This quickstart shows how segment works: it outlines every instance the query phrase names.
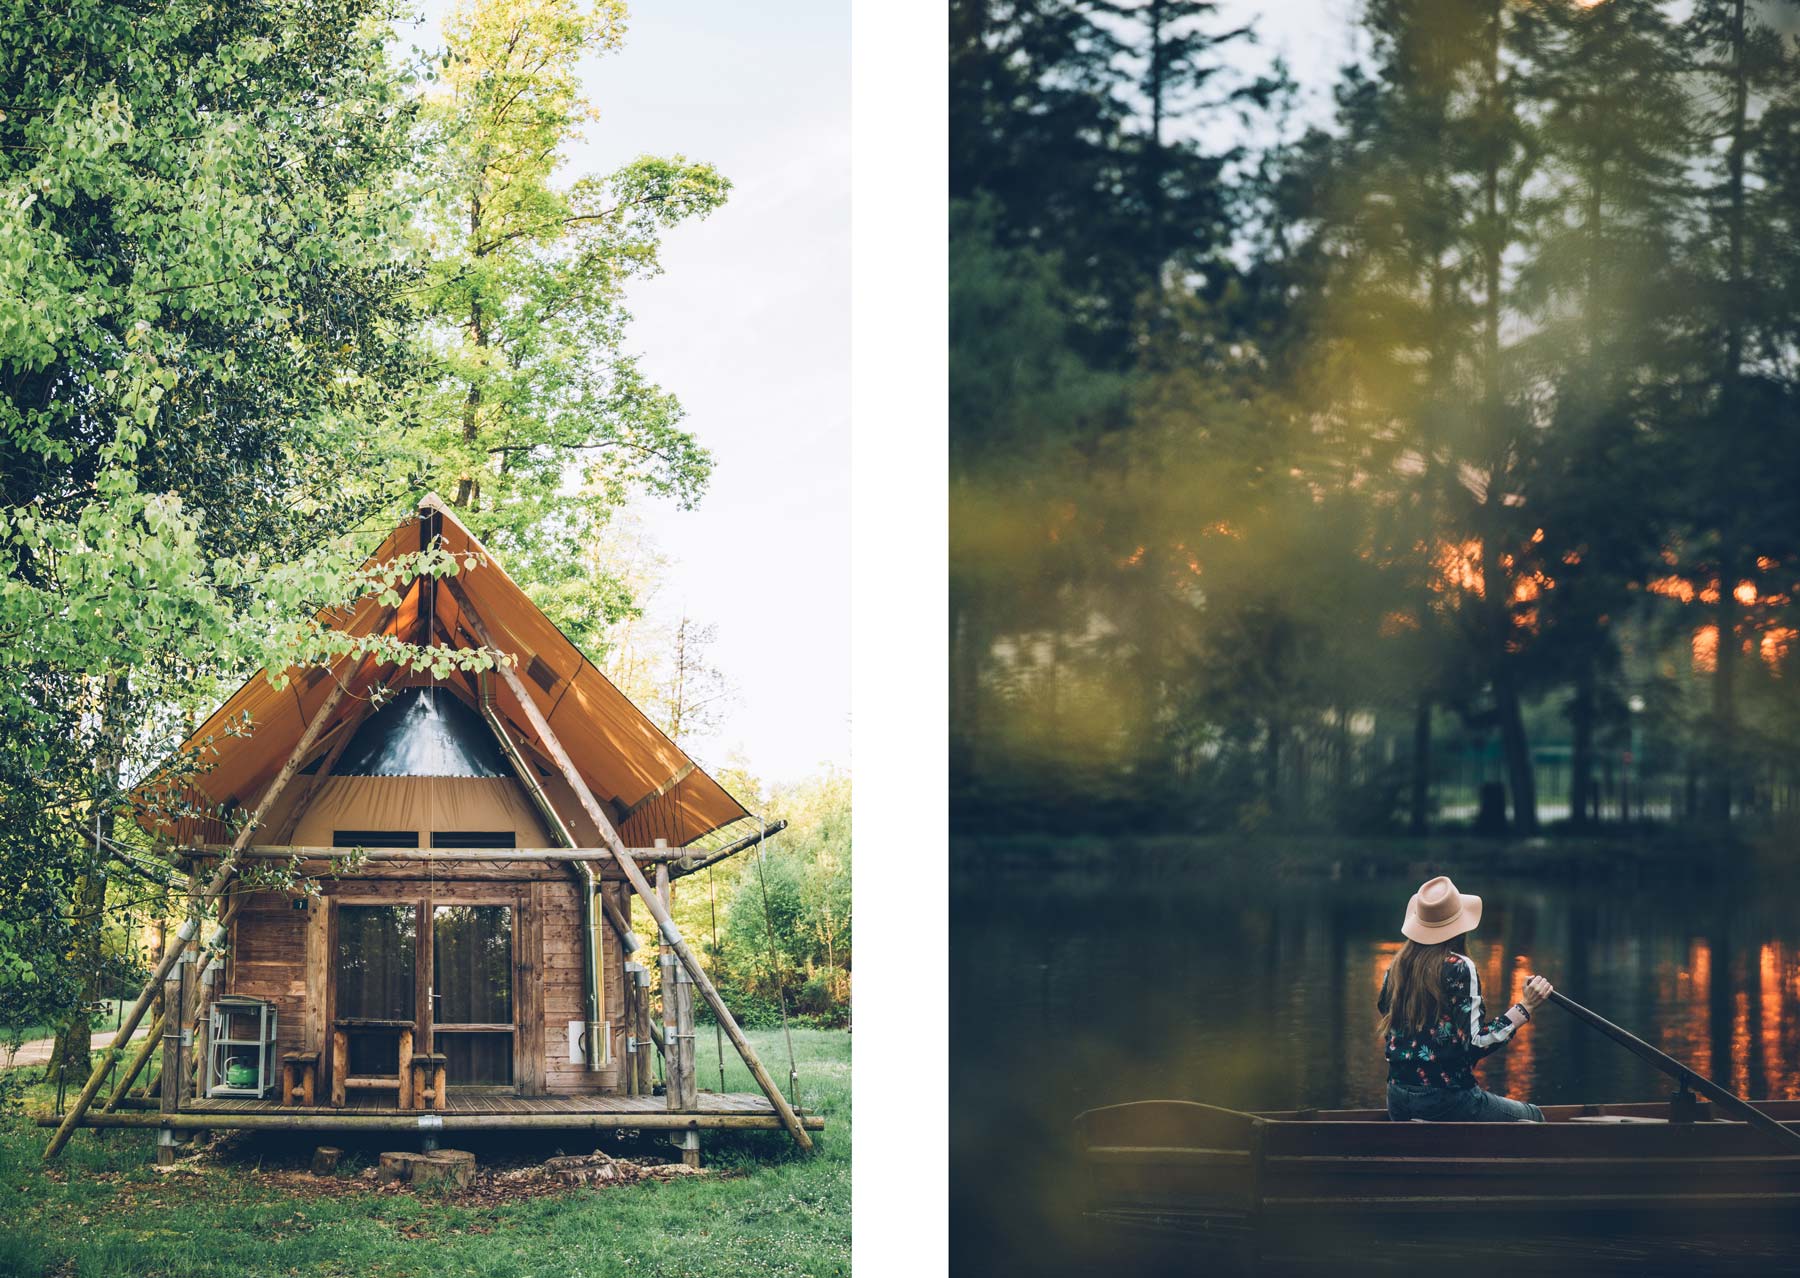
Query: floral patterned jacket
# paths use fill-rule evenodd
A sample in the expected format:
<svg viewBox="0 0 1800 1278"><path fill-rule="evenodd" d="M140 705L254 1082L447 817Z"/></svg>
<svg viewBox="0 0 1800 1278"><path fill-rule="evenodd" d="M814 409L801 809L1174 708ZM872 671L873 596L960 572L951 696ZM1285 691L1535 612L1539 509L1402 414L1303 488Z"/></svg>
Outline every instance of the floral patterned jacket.
<svg viewBox="0 0 1800 1278"><path fill-rule="evenodd" d="M1465 1089L1475 1086L1473 1063L1503 1046L1530 1015L1522 1005L1515 1004L1499 1017L1486 1020L1475 965L1467 956L1448 951L1445 962L1443 1012L1437 1024L1417 1031L1407 1027L1391 1027L1384 1038L1389 1082L1446 1089ZM1384 978L1377 1011L1389 1010L1391 969Z"/></svg>

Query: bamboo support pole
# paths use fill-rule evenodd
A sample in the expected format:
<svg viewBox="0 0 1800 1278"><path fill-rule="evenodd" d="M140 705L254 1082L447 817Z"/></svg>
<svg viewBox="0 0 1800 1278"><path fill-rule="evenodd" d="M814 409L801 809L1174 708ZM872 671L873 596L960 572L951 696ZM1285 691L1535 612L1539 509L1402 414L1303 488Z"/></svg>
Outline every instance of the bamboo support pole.
<svg viewBox="0 0 1800 1278"><path fill-rule="evenodd" d="M153 1019L149 1030L133 1054L117 1086L102 1107L102 1112L113 1112L119 1105L158 1047L164 1019L160 1012Z"/></svg>
<svg viewBox="0 0 1800 1278"><path fill-rule="evenodd" d="M167 1115L144 1111L87 1114L82 1125L97 1128L149 1128L170 1131L228 1129L280 1131L304 1130L357 1131L586 1130L781 1130L786 1124L777 1114L633 1112L606 1111L508 1114L450 1112L423 1114L300 1113L234 1112L221 1110ZM808 1114L795 1116L810 1131L824 1130L824 1117ZM36 1120L37 1127L55 1127L59 1120L50 1116Z"/></svg>
<svg viewBox="0 0 1800 1278"><path fill-rule="evenodd" d="M303 732L301 738L265 792L215 872L199 902L190 905L189 914L124 1019L114 1039L96 1065L81 1093L71 1106L42 1156L48 1161L63 1149L92 1103L118 1053L121 1040L128 1041L142 1020L148 1007L191 942L197 938L205 909L221 897L235 872L238 855L248 846L257 828L311 750L323 726L345 694L347 686L334 680L332 689ZM170 1076L165 1062L165 1078Z"/></svg>
<svg viewBox="0 0 1800 1278"><path fill-rule="evenodd" d="M796 1144L805 1151L813 1144L788 1101L768 1073L666 909L654 896L654 891L543 714L509 661L500 661L496 666L545 748L613 853L614 859L657 922L663 938L686 969ZM502 653L455 576L441 579L459 604L464 625L484 648Z"/></svg>
<svg viewBox="0 0 1800 1278"><path fill-rule="evenodd" d="M768 824L767 828L745 836L709 854L701 854L690 851L678 862L673 871L675 877L682 877L710 867L773 837L788 827L787 819L779 819ZM690 861L691 856L702 855L703 859Z"/></svg>
<svg viewBox="0 0 1800 1278"><path fill-rule="evenodd" d="M603 907L607 918L620 938L623 952L628 955L636 952L641 946L641 942L620 907L609 897L602 893Z"/></svg>

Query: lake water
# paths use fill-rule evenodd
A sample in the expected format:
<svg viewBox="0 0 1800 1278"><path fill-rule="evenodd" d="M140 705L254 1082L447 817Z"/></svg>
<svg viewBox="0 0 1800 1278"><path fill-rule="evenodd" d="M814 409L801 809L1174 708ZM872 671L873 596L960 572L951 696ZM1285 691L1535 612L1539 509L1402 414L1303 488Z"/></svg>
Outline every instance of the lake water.
<svg viewBox="0 0 1800 1278"><path fill-rule="evenodd" d="M1073 1116L1095 1105L1155 1097L1190 1099L1243 1109L1382 1106L1385 1079L1373 1005L1416 877L1340 882L1315 879L1247 887L1190 871L1178 876L1141 875L1122 863L1115 874L953 874L951 930L951 1234L956 1273L1055 1273L1079 1252L1080 1179L1071 1142ZM1484 896L1485 916L1468 943L1491 1015L1511 1003L1528 974L1541 971L1564 993L1747 1097L1800 1098L1800 891L1728 884L1546 885L1514 879L1483 881L1448 867L1462 889ZM1477 1069L1488 1089L1540 1103L1665 1099L1674 1085L1647 1064L1551 1006Z"/></svg>

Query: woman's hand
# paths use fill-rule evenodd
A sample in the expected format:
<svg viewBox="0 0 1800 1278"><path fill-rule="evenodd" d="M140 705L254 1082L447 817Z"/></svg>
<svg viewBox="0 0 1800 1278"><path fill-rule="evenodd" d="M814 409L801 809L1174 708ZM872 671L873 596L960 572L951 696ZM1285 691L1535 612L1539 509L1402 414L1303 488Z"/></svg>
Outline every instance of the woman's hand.
<svg viewBox="0 0 1800 1278"><path fill-rule="evenodd" d="M1533 975L1526 981L1520 1001L1527 1011L1534 1013L1553 991L1553 985L1541 975Z"/></svg>

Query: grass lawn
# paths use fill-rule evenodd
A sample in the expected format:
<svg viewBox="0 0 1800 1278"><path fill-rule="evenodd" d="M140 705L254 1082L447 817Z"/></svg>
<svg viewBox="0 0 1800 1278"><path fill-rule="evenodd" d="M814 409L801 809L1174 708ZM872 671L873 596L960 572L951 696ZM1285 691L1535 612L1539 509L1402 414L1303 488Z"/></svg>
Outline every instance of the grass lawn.
<svg viewBox="0 0 1800 1278"><path fill-rule="evenodd" d="M850 1035L843 1031L794 1030L803 1106L828 1120L810 1157L800 1156L782 1133L703 1133L701 1149L712 1175L608 1188L573 1188L551 1196L496 1202L421 1191L379 1192L355 1175L382 1149L417 1148L394 1136L360 1145L339 1135L236 1134L223 1154L199 1157L172 1174L151 1169L154 1130L79 1131L54 1165L39 1160L49 1134L18 1114L0 1120L0 1274L45 1278L232 1275L280 1276L543 1275L577 1278L605 1275L843 1275L850 1271L851 1143ZM537 1139L448 1140L443 1145L472 1149L483 1162L590 1152L595 1137L546 1132ZM318 1142L345 1147L346 1162L335 1182L322 1186L299 1171ZM748 1034L776 1079L785 1078L787 1053L779 1031ZM629 1158L667 1150L666 1142L646 1137L604 1142L610 1153ZM717 1086L719 1076L709 1027L700 1026L701 1085ZM756 1085L726 1044L726 1089L753 1092ZM47 1109L50 1097L40 1086L29 1097L33 1108Z"/></svg>

